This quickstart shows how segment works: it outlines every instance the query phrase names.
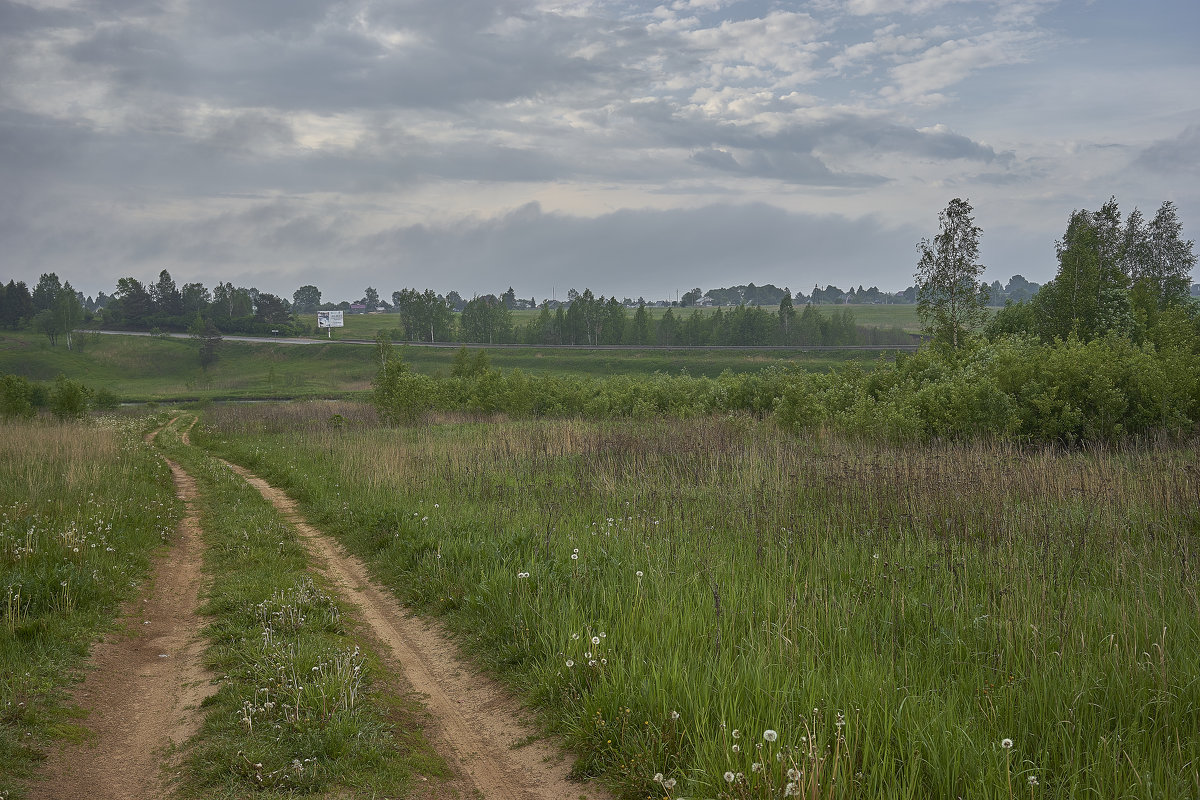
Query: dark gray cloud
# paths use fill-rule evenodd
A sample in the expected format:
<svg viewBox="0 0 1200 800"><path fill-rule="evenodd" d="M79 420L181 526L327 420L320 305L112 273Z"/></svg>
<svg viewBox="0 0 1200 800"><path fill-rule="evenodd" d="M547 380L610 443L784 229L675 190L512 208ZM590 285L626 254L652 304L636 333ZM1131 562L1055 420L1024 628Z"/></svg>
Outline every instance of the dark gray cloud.
<svg viewBox="0 0 1200 800"><path fill-rule="evenodd" d="M1169 175L1182 173L1195 174L1200 173L1200 125L1190 125L1174 138L1160 141L1144 149L1133 162L1134 167Z"/></svg>

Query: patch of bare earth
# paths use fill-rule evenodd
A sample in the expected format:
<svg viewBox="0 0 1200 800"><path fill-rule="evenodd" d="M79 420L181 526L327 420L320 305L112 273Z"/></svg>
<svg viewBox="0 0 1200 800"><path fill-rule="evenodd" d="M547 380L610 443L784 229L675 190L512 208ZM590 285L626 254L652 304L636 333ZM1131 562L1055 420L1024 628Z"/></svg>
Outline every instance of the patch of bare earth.
<svg viewBox="0 0 1200 800"><path fill-rule="evenodd" d="M566 800L573 797L601 800L609 796L598 787L569 781L570 759L553 746L530 738L534 730L522 722L520 706L502 687L457 658L454 645L440 628L405 612L392 594L371 582L362 561L346 553L329 537L307 523L297 511L294 502L283 492L237 465L228 465L249 482L295 526L314 559L322 563L330 581L391 653L380 653L422 698L434 723L426 731L438 752L452 764L456 777L446 786L430 786L434 796L454 795L499 800Z"/></svg>
<svg viewBox="0 0 1200 800"><path fill-rule="evenodd" d="M185 501L187 511L171 547L158 558L146 594L126 605L123 615L125 632L108 636L93 649L89 673L73 694L74 703L89 713L85 725L89 732L83 741L61 745L50 754L41 779L30 785L30 797L51 800L133 800L165 797L170 791L174 748L193 734L200 725L199 704L211 690L211 675L202 666L203 643L198 635L203 623L197 613L201 583L202 547L198 517L194 505L196 483L177 465L169 461L179 496Z"/></svg>

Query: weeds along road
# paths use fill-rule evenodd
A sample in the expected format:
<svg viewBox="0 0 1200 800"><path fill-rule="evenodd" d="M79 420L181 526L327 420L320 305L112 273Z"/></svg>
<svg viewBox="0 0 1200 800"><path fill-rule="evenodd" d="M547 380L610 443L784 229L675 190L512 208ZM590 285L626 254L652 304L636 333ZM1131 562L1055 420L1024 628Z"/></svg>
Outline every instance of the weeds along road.
<svg viewBox="0 0 1200 800"><path fill-rule="evenodd" d="M92 670L73 694L74 703L90 712L85 726L90 734L83 740L64 744L49 755L43 779L30 784L30 797L51 800L132 800L160 798L168 794L169 777L162 768L175 769L174 750L200 728L200 703L212 690L212 676L202 665L204 642L200 639L201 619L198 613L203 547L195 504L197 490L195 482L176 463L169 461L177 493L186 505L186 513L169 548L158 557L146 595L129 603L124 610L125 633L110 635L94 649L90 664ZM145 437L152 442L157 430Z"/></svg>
<svg viewBox="0 0 1200 800"><path fill-rule="evenodd" d="M429 732L437 751L454 766L457 796L505 800L562 800L566 798L591 798L598 800L607 796L595 788L567 780L570 764L555 747L536 740L529 743L533 730L521 722L519 704L493 681L475 671L456 657L454 644L435 627L405 613L391 593L373 584L362 561L343 552L336 542L303 520L289 496L241 467L225 462L263 495L300 534L313 559L322 564L327 577L339 595L349 603L389 653L394 667L423 699L426 709L436 722L436 729Z"/></svg>

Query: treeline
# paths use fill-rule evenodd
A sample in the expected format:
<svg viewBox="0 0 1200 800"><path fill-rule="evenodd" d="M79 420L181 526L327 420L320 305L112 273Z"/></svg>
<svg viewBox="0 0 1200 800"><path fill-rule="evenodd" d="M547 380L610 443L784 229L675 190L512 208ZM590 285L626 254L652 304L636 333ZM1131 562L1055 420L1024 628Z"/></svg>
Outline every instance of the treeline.
<svg viewBox="0 0 1200 800"><path fill-rule="evenodd" d="M32 292L24 282L12 280L0 288L0 324L9 329L30 328L47 336L53 346L63 339L69 348L73 346L73 332L86 325L121 330L193 332L208 330L224 333L301 335L314 327L293 316L290 303L272 294L221 282L211 290L200 283L187 283L180 289L167 270L162 270L157 281L148 285L133 277L120 278L113 296L100 294L97 299L87 298L53 273L43 273Z"/></svg>

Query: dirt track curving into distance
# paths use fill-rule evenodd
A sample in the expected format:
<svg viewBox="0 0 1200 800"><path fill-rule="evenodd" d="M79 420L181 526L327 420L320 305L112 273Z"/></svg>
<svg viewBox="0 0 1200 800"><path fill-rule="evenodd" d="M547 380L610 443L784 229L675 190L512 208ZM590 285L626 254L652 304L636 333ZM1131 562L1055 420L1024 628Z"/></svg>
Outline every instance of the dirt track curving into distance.
<svg viewBox="0 0 1200 800"><path fill-rule="evenodd" d="M158 558L145 595L125 605L123 616L126 632L108 636L93 649L89 673L73 694L74 703L90 712L85 727L92 733L84 741L60 746L49 755L42 779L30 784L30 798L52 800L156 800L170 794L171 751L200 727L199 703L212 691L211 676L202 666L204 644L198 635L203 623L197 612L202 581L202 547L199 522L194 503L197 492L195 482L176 464L169 461L177 491L187 508L171 547ZM152 442L158 431L146 437Z"/></svg>
<svg viewBox="0 0 1200 800"><path fill-rule="evenodd" d="M461 797L481 797L487 800L568 800L575 797L600 800L609 796L599 788L567 780L571 760L553 747L539 741L527 743L533 730L521 722L519 704L493 681L481 675L456 657L454 646L438 628L404 612L393 594L373 584L362 561L346 553L329 537L307 523L286 494L240 466L228 465L258 490L297 529L314 559L324 564L326 574L341 596L356 607L359 616L390 651L393 670L405 676L435 722L427 732L434 746L453 765L457 778L444 788Z"/></svg>

